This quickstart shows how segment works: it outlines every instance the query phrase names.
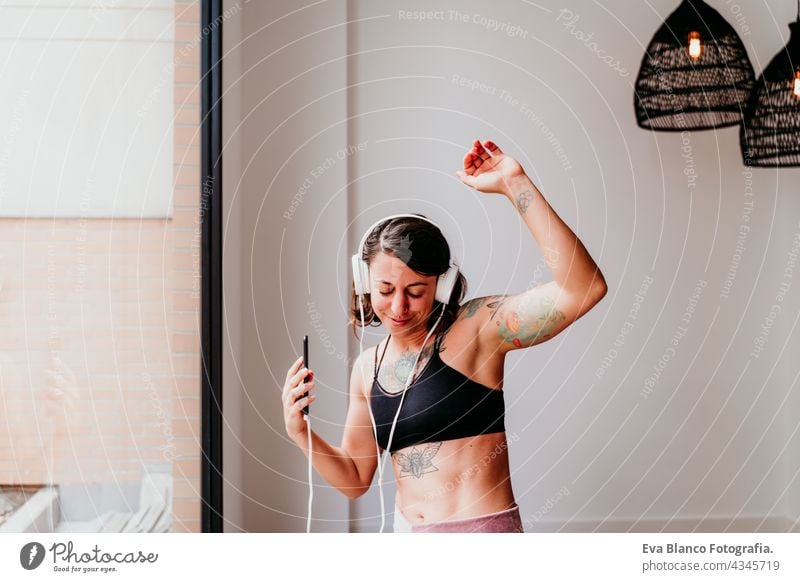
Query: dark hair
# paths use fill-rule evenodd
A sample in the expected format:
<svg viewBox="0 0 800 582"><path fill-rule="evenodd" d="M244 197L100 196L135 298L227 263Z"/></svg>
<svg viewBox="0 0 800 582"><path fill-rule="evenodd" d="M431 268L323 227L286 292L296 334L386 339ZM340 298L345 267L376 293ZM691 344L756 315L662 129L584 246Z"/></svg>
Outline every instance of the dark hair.
<svg viewBox="0 0 800 582"><path fill-rule="evenodd" d="M381 223L370 232L361 251L361 257L369 264L378 253L382 252L400 259L412 270L423 276L440 276L449 269L451 258L449 245L439 228L427 221L423 215L417 215L422 218L406 217L389 219ZM442 316L440 331L448 329L455 320L467 288L466 278L459 272L445 312ZM372 309L370 294L366 293L364 304L364 326L379 326L381 322ZM359 308L359 298L352 286L351 321L355 335L356 327L361 327L361 316ZM442 308L440 302L434 301L433 311L427 322L427 329L431 330L438 316L432 315Z"/></svg>

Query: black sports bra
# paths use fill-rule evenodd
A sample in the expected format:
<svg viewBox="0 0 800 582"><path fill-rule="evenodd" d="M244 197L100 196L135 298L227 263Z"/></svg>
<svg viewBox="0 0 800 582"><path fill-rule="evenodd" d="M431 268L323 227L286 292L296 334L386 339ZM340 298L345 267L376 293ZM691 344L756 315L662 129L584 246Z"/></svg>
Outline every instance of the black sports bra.
<svg viewBox="0 0 800 582"><path fill-rule="evenodd" d="M439 356L440 335L435 342L433 352L429 361L417 379L408 387L392 438L390 454L412 445L436 441L442 441L505 431L504 422L505 405L503 392L477 383L443 362ZM384 451L387 447L390 430L402 396L402 391L394 394L385 391L377 381L379 366L376 347L374 375L370 403L377 429L378 443ZM386 346L381 359L381 364L386 351Z"/></svg>

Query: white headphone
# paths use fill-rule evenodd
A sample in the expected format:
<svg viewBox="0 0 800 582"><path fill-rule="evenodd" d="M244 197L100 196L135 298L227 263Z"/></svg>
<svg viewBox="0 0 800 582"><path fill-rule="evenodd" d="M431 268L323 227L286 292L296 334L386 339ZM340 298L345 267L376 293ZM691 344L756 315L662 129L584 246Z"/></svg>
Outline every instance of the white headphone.
<svg viewBox="0 0 800 582"><path fill-rule="evenodd" d="M376 222L366 231L361 240L356 253L351 257L355 293L363 300L364 295L370 292L369 264L362 258L364 247L369 236L377 226L387 221L397 218L414 218L430 223L441 231L440 227L432 221L422 216L414 214L396 214L384 218ZM438 277L435 295L435 300L444 304L448 304L457 279L459 271L457 265L451 264L447 271Z"/></svg>

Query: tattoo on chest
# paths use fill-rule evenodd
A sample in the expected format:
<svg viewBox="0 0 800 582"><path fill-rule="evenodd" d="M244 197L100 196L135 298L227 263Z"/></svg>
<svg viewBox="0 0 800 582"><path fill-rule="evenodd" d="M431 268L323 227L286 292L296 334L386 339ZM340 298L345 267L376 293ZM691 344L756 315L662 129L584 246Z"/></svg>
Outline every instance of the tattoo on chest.
<svg viewBox="0 0 800 582"><path fill-rule="evenodd" d="M437 442L410 448L410 453L407 449L402 452L395 453L393 457L400 467L400 473L399 478L410 476L419 479L425 474L440 470L433 463L433 459L440 449L443 443Z"/></svg>
<svg viewBox="0 0 800 582"><path fill-rule="evenodd" d="M379 371L379 381L384 390L391 393L401 392L404 388L407 380L409 379L417 352L413 350L406 350L396 361L383 364ZM433 351L433 343L430 343L423 349L416 366L415 377L424 368L431 356Z"/></svg>

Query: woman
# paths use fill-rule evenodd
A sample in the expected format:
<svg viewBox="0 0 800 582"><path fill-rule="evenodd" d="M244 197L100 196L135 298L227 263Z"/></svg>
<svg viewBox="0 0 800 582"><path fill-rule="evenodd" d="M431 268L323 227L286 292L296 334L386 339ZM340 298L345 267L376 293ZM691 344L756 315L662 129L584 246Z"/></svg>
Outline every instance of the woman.
<svg viewBox="0 0 800 582"><path fill-rule="evenodd" d="M391 219L378 225L367 239L362 257L369 265L369 294L364 309L365 323L384 324L390 334L375 347L365 351L354 364L350 386L350 403L341 447L335 447L311 432L314 467L329 483L353 499L367 492L378 464L371 414L376 419L378 442L382 450L388 443L397 484L395 531L429 531L522 532L521 520L511 485L504 421L503 384L504 360L508 351L530 347L556 336L600 301L607 291L604 278L581 242L546 202L519 164L492 142L475 140L456 175L468 186L480 192L505 196L514 206L538 243L555 280L517 294L475 298L459 306L467 285L460 273L447 305L434 301L438 276L448 269L451 254L440 231L425 220L410 218ZM313 372L304 369L300 358L288 371L283 394L286 432L308 456L308 427L302 418L302 408L315 400ZM354 294L353 320L360 325L358 299ZM430 333L439 312L443 314L434 334ZM402 406L398 397L409 383ZM393 434L390 428L393 418L397 418Z"/></svg>

